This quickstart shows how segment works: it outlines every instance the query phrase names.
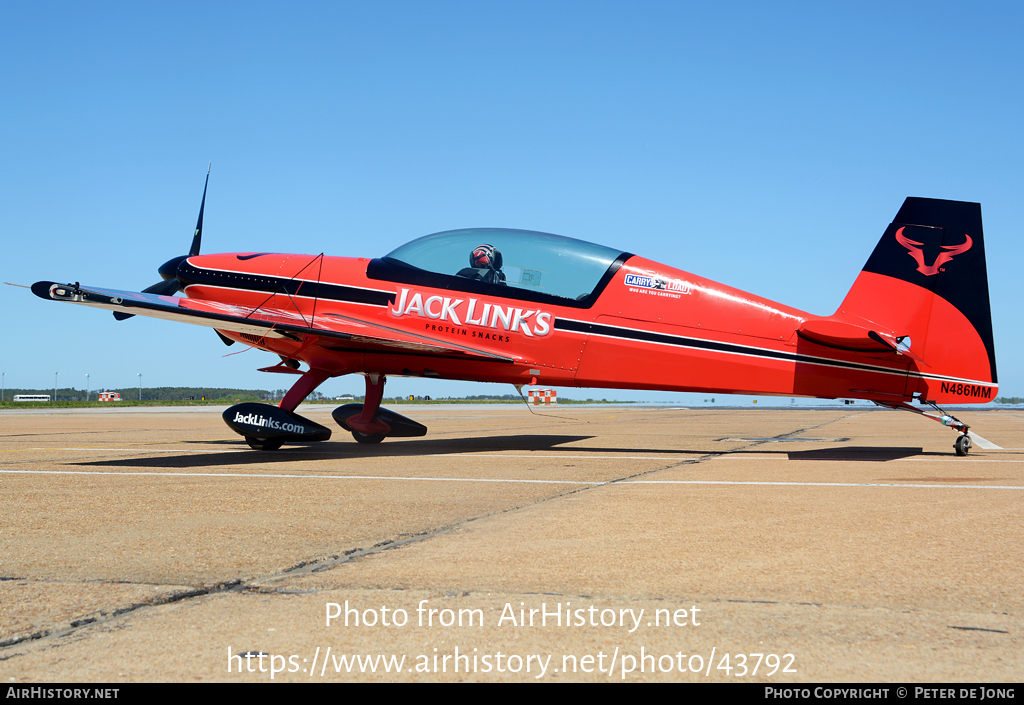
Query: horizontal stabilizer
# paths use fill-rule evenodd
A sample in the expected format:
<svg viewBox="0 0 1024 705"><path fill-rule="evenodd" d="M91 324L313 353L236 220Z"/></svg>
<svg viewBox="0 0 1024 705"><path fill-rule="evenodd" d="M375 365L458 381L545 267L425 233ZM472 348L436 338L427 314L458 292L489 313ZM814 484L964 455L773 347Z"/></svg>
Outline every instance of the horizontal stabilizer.
<svg viewBox="0 0 1024 705"><path fill-rule="evenodd" d="M797 331L801 338L827 347L865 353L892 353L906 356L923 364L923 360L910 350L910 340L908 336L897 336L850 323L830 318L804 320Z"/></svg>

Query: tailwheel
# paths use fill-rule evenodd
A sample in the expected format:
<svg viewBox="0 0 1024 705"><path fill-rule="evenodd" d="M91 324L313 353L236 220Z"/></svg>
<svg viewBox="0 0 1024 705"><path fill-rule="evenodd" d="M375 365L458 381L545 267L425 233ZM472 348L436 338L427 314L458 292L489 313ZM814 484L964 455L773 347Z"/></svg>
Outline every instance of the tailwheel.
<svg viewBox="0 0 1024 705"><path fill-rule="evenodd" d="M957 456L967 456L970 448L972 447L972 442L969 436L965 434L958 437L954 445Z"/></svg>
<svg viewBox="0 0 1024 705"><path fill-rule="evenodd" d="M377 444L383 441L387 434L365 434L361 432L353 430L352 435L356 441L362 444Z"/></svg>
<svg viewBox="0 0 1024 705"><path fill-rule="evenodd" d="M250 448L255 450L268 451L276 450L282 447L284 441L273 439L262 440L248 435L245 439Z"/></svg>
<svg viewBox="0 0 1024 705"><path fill-rule="evenodd" d="M879 406L910 411L930 418L960 433L954 444L956 455L962 457L967 456L970 449L974 444L969 434L969 426L963 422L950 415L937 406L933 401L921 401L920 403L930 405L938 413L929 413L904 402L886 402L874 400L874 403ZM999 448L979 437L978 438L984 448L994 447Z"/></svg>

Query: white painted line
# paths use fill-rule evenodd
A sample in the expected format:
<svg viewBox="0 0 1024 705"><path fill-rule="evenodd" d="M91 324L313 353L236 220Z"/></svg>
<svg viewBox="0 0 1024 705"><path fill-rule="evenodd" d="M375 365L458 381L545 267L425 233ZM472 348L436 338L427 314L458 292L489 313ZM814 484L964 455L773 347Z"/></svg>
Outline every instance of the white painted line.
<svg viewBox="0 0 1024 705"><path fill-rule="evenodd" d="M232 473L146 472L86 471L1 470L0 473L13 474L131 476L146 477L201 477L224 478L275 479L316 479L339 480L387 480L445 482L470 482L538 484L601 485L609 483L605 481L539 480L517 479L482 478L407 477L332 475L333 476L313 475Z"/></svg>
<svg viewBox="0 0 1024 705"><path fill-rule="evenodd" d="M206 454L215 453L233 453L252 452L248 449L241 448L233 449L209 449L205 450L187 449L161 449L127 448L91 447L79 447L65 448L61 447L51 448L47 448L36 447L24 450L43 451L100 451L121 452L144 453L202 453Z"/></svg>
<svg viewBox="0 0 1024 705"><path fill-rule="evenodd" d="M666 461L695 460L701 457L697 452L687 454L688 457L636 456L553 455L488 453L473 453L449 453L437 454L425 453L414 457L424 459L433 457L462 458L472 459L484 457L511 458L590 459L633 460L661 460ZM264 458L287 457L287 452L260 453L247 448L198 450L194 449L151 449L129 448L85 447L63 448L65 447L43 448L36 447L21 450L46 451L100 451L154 453L195 453L199 454L232 453L249 453L255 458ZM334 457L340 459L370 459L378 457L370 454L346 454L336 451L300 450L293 448L296 452ZM352 450L358 450L355 445Z"/></svg>
<svg viewBox="0 0 1024 705"><path fill-rule="evenodd" d="M415 457L423 459L436 458L459 458L466 459L489 458L511 458L573 460L638 460L683 462L699 460L703 462L726 460L734 461L765 460L788 461L781 453L752 455L730 452L708 451L702 454L696 452L678 456L630 456L622 455L602 456L590 455L483 453L453 453L423 454ZM204 454L235 453L250 454L255 458L288 458L287 452L263 455L247 448L221 449L154 449L132 448L80 447L65 448L61 447L47 448L14 449L0 452L53 451L90 451L144 453L181 453ZM862 462L943 462L966 463L1024 463L1024 458L1017 460L1009 460L963 457L953 457L951 453L949 457L934 458L926 457L910 457L882 459L867 457ZM340 459L372 459L378 457L370 454L348 454L336 451L300 450L293 448L297 453L319 455ZM799 461L859 460L846 455L802 457ZM876 454L884 454L887 450L881 447ZM1009 451L1020 451L1024 449L999 449ZM841 455L844 451L840 448L835 451ZM870 456L872 451L866 451L865 455Z"/></svg>
<svg viewBox="0 0 1024 705"><path fill-rule="evenodd" d="M556 459L572 459L576 460L587 459L616 460L649 460L672 461L698 460L711 454L711 452L701 454L696 451L683 456L672 456L668 457L658 456L627 456L621 455L605 456L583 455L563 455L559 454L551 455L529 454L483 453L474 454L456 453L416 456L421 458L438 457L449 457L456 458L463 457L471 459L485 457L492 458L533 458Z"/></svg>
<svg viewBox="0 0 1024 705"><path fill-rule="evenodd" d="M1024 486L957 485L943 484L857 483L846 483L763 481L670 480L581 481L565 480L541 480L494 478L464 478L385 476L317 475L234 473L141 472L83 471L0 470L2 474L23 474L158 477L190 477L265 479L305 479L443 482L470 482L526 484L556 484L602 486L641 484L682 485L765 486L853 487L948 489L981 489L1024 490Z"/></svg>
<svg viewBox="0 0 1024 705"><path fill-rule="evenodd" d="M914 457L912 458L899 458L889 462L905 461L908 462L945 462L956 463L958 462L965 463L1024 463L1024 458L1016 460L982 459L984 458L966 458L960 457L926 458Z"/></svg>
<svg viewBox="0 0 1024 705"><path fill-rule="evenodd" d="M976 489L1024 490L1024 485L1018 486L959 485L943 484L855 483L831 483L764 481L734 481L680 480L676 481L668 480L633 480L609 483L607 484L648 484L741 485L768 486L801 486L824 487L867 487L944 489L949 488Z"/></svg>
<svg viewBox="0 0 1024 705"><path fill-rule="evenodd" d="M902 462L925 462L932 463L939 462L962 463L1013 463L1024 464L1024 458L1013 460L988 459L964 457L943 457L939 458L917 457L893 458L867 458L859 460L848 455L838 456L817 456L798 459L791 462L823 461L829 462L839 460L861 462L883 462L887 463ZM712 460L776 460L790 462L785 458L766 456L746 456L731 454L718 457Z"/></svg>

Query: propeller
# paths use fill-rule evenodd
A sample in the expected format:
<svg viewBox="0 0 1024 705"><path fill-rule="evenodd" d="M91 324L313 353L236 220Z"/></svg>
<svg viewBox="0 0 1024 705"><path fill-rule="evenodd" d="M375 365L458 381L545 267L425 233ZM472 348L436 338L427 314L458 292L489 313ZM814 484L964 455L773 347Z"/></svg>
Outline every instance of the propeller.
<svg viewBox="0 0 1024 705"><path fill-rule="evenodd" d="M148 293L166 296L172 296L181 289L181 284L176 275L179 265L189 257L194 256L200 253L205 202L209 178L211 164L208 169L203 195L195 232L189 254L172 258L158 268L162 281L143 289L143 293ZM117 320L125 320L134 316L133 314L116 311L112 313Z"/></svg>

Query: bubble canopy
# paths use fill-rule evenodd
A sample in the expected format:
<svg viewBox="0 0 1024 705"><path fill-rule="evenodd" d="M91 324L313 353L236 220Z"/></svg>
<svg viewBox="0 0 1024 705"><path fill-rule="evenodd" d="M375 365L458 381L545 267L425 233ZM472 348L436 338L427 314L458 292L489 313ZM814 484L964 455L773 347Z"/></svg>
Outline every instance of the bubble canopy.
<svg viewBox="0 0 1024 705"><path fill-rule="evenodd" d="M394 250L383 258L384 263L404 265L428 272L463 279L473 279L480 272L471 268L470 255L475 248L485 244L493 246L501 253L501 271L506 279L501 286L524 292L528 291L579 301L589 297L612 267L621 263L627 254L619 250L571 238L535 231L493 228L478 228L440 232L416 239Z"/></svg>

